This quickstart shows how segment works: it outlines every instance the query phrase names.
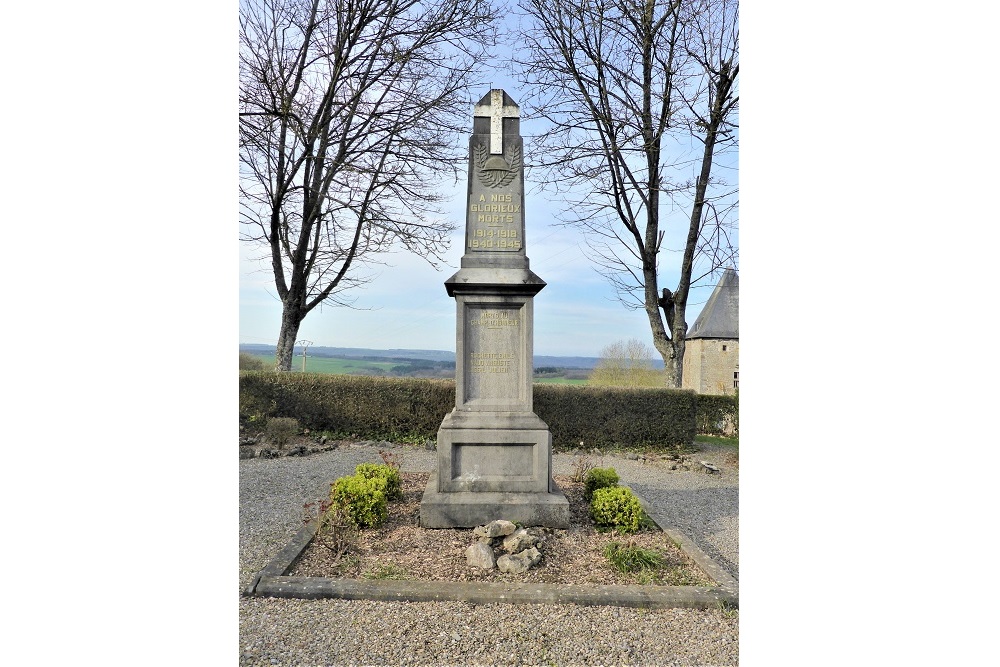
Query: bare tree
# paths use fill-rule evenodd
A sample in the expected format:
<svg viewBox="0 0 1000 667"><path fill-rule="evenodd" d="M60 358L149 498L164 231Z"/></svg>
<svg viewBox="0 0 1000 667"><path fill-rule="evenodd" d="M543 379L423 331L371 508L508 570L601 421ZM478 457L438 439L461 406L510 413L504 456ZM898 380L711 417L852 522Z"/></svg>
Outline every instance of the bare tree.
<svg viewBox="0 0 1000 667"><path fill-rule="evenodd" d="M654 346L664 361L668 386L681 387L688 298L692 284L737 261L734 234L737 190L712 173L722 150L735 147L738 98L738 12L735 0L521 0L523 49L515 58L519 73L532 92L524 99L526 115L542 119L548 127L535 140L536 166L546 171L546 178L568 201L562 221L583 230L600 271L611 281L625 306L646 310ZM664 270L661 261L667 251L679 253L679 280L672 291L658 283ZM680 247L672 250L663 243L670 222L676 222Z"/></svg>
<svg viewBox="0 0 1000 667"><path fill-rule="evenodd" d="M300 324L309 312L324 301L344 305L344 292L366 281L355 271L398 242L434 264L455 225L441 218L441 177L456 177L464 159L460 142L468 122L470 75L486 54L492 10L488 0L243 0L241 4L240 49L240 208L242 240L259 245L269 258L282 311L274 368L289 371Z"/></svg>
<svg viewBox="0 0 1000 667"><path fill-rule="evenodd" d="M637 339L633 338L626 341L618 341L602 349L600 359L588 379L589 384L597 386L630 387L654 387L663 385L663 372L654 369L652 361L653 350Z"/></svg>

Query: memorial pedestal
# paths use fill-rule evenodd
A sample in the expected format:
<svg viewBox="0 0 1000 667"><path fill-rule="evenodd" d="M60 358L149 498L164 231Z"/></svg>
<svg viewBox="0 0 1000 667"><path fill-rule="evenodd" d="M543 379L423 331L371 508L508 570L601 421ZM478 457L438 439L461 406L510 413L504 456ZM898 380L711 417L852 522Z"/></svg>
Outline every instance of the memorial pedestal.
<svg viewBox="0 0 1000 667"><path fill-rule="evenodd" d="M502 91L494 90L476 105L473 136L470 141L469 196L465 251L460 270L445 283L448 294L456 299L457 317L456 352L456 406L443 420L437 438L438 464L421 501L419 525L431 528L475 527L500 518L525 524L564 528L569 526L569 504L552 480L551 435L546 424L532 411L533 352L533 298L546 284L530 270L524 246L523 177L517 105Z"/></svg>

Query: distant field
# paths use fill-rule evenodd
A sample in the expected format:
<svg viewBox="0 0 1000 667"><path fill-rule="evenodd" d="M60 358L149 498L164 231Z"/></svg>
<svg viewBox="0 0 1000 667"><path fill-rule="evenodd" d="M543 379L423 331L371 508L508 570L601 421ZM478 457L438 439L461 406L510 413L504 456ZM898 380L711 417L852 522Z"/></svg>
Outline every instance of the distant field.
<svg viewBox="0 0 1000 667"><path fill-rule="evenodd" d="M347 359L309 356L306 360L306 372L315 373L340 374L387 374L393 367L401 365L401 362L393 361L380 362L354 359ZM274 355L252 355L263 360L267 368L273 368L275 361ZM302 371L302 357L297 355L293 359L291 367L293 371Z"/></svg>
<svg viewBox="0 0 1000 667"><path fill-rule="evenodd" d="M306 361L306 373L340 374L388 375L393 367L406 364L401 361L370 361L366 360L322 357L310 357ZM559 377L534 379L533 383L587 385L587 379L570 379ZM273 355L265 355L255 354L254 356L262 360L268 369L273 368L275 360ZM302 357L297 355L293 359L291 371L302 371Z"/></svg>
<svg viewBox="0 0 1000 667"><path fill-rule="evenodd" d="M586 385L589 381L585 379L571 379L556 377L552 378L535 378L532 383L557 384Z"/></svg>

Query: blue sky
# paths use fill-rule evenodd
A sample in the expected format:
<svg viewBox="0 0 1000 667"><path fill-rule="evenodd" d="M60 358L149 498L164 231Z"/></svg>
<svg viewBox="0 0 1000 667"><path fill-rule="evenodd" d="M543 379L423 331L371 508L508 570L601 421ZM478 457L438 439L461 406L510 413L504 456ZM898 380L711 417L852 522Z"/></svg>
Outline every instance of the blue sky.
<svg viewBox="0 0 1000 667"><path fill-rule="evenodd" d="M598 357L604 347L619 340L638 338L652 349L649 323L644 311L627 309L616 297L614 290L584 253L589 251L579 231L553 224L562 201L548 194L529 170L526 180L526 249L533 271L548 284L535 298L535 354ZM325 305L306 316L297 338L320 346L455 350L455 302L446 294L443 282L458 270L461 257L466 185L464 178L454 186L448 215L460 225L438 271L417 256L400 251L382 256L387 266L374 266L370 271L375 277L366 287L353 291L354 308ZM261 251L240 243L239 343L276 344L282 307L274 289L269 263L256 261ZM676 253L661 253L661 287L676 288L679 261ZM517 102L521 97L518 84L505 76L495 74L472 95L477 99L488 92L491 86L504 88ZM691 326L715 285L712 279L692 291L687 319ZM686 226L684 210L672 217L666 242L679 249ZM527 136L536 131L531 121L521 121L526 150L530 150ZM730 181L736 180L735 169L726 170ZM469 107L469 133L472 125L472 103ZM735 166L735 155L727 163Z"/></svg>

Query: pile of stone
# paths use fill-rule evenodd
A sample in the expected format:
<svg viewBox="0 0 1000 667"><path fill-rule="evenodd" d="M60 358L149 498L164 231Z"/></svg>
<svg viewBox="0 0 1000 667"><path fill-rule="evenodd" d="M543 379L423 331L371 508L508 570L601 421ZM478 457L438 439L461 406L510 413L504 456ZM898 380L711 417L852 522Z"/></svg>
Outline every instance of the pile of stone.
<svg viewBox="0 0 1000 667"><path fill-rule="evenodd" d="M468 566L489 570L497 568L503 573L522 574L541 561L542 556L538 548L544 541L540 529L533 529L518 528L514 523L504 520L496 520L473 529L474 535L478 538L476 542L467 548L465 552ZM498 549L504 552L499 557L495 556Z"/></svg>

